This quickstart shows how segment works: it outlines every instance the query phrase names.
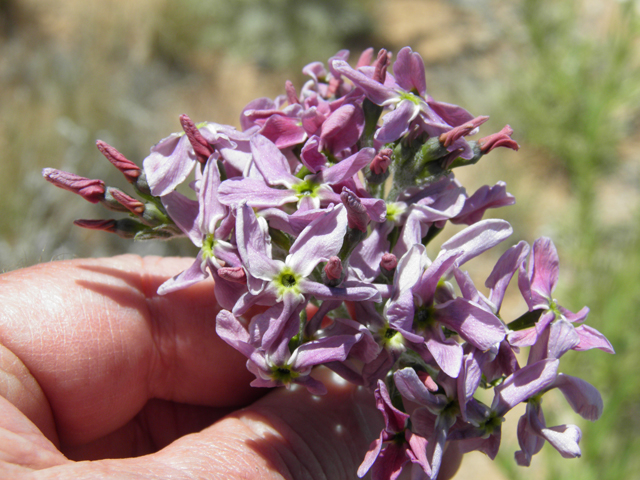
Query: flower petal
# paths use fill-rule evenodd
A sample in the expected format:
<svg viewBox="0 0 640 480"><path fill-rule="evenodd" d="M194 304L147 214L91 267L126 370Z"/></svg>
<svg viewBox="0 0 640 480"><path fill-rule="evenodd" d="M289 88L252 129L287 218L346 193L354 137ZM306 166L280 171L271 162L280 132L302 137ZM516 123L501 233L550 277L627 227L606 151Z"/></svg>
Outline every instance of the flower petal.
<svg viewBox="0 0 640 480"><path fill-rule="evenodd" d="M504 339L506 334L506 330L502 321L490 312L462 297L459 297L451 301L436 307L436 318L446 326L451 329L457 332L462 338L482 351L487 350Z"/></svg>
<svg viewBox="0 0 640 480"><path fill-rule="evenodd" d="M256 135L250 140L251 150L255 164L267 183L272 186L279 185L289 187L301 181L291 174L289 163L278 147L271 141L262 135Z"/></svg>
<svg viewBox="0 0 640 480"><path fill-rule="evenodd" d="M174 190L178 184L182 183L187 177L193 168L196 162L195 155L187 136L179 132L167 137L151 148L150 155L143 160L143 166L152 195L157 196L163 196Z"/></svg>
<svg viewBox="0 0 640 480"><path fill-rule="evenodd" d="M608 353L614 354L615 352L611 344L602 333L591 327L583 324L576 328L575 331L579 334L580 342L574 348L574 350L581 351L597 348Z"/></svg>
<svg viewBox="0 0 640 480"><path fill-rule="evenodd" d="M308 277L319 262L325 262L340 251L347 228L347 213L342 205L338 205L321 217L314 219L300 234L290 249L286 264L303 277Z"/></svg>
<svg viewBox="0 0 640 480"><path fill-rule="evenodd" d="M223 205L236 206L245 202L251 207L264 208L280 206L289 203L296 202L298 199L294 191L271 188L267 185L262 180L250 178L234 178L223 181L218 190L220 196L219 200Z"/></svg>
<svg viewBox="0 0 640 480"><path fill-rule="evenodd" d="M416 117L419 112L419 108L412 101L406 100L402 100L397 106L395 110L386 114L383 118L383 124L377 131L375 135L375 139L380 142L385 144L397 140L406 133L412 120Z"/></svg>
<svg viewBox="0 0 640 480"><path fill-rule="evenodd" d="M602 398L598 390L590 384L582 379L560 373L551 387L560 389L573 410L584 418L591 421L595 421L601 416L603 409L603 403Z"/></svg>
<svg viewBox="0 0 640 480"><path fill-rule="evenodd" d="M161 198L162 203L170 217L176 224L189 238L196 246L201 247L205 233L201 229L200 223L197 220L199 209L199 202L190 199L177 191L172 191L165 195Z"/></svg>
<svg viewBox="0 0 640 480"><path fill-rule="evenodd" d="M492 406L492 410L501 416L518 404L539 393L552 385L556 378L559 361L558 359L546 359L524 367L508 377L504 382L495 388L495 394Z"/></svg>
<svg viewBox="0 0 640 480"><path fill-rule="evenodd" d="M447 401L441 396L437 396L431 393L420 379L414 369L410 367L406 367L394 373L394 381L396 386L403 397L408 400L426 407L433 412L438 412L446 406Z"/></svg>
<svg viewBox="0 0 640 480"><path fill-rule="evenodd" d="M202 266L203 261L200 253L199 253L194 263L187 269L163 283L158 289L157 293L160 295L165 295L172 292L183 289L200 282L206 279L209 275L207 271Z"/></svg>

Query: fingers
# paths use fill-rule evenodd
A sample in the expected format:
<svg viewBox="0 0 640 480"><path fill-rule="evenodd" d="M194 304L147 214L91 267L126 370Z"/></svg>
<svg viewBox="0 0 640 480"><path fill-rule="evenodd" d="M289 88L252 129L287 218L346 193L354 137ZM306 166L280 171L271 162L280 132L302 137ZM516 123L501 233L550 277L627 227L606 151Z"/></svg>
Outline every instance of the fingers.
<svg viewBox="0 0 640 480"><path fill-rule="evenodd" d="M164 449L154 454L132 459L74 463L34 472L34 478L43 479L145 478L214 479L220 478L269 479L352 479L370 443L379 433L379 429L383 426L382 419L374 404L372 395L351 385L326 382L329 393L322 397L312 397L303 387L292 390L277 389L252 405L229 416L200 432L180 438Z"/></svg>
<svg viewBox="0 0 640 480"><path fill-rule="evenodd" d="M191 260L128 256L109 259L55 262L0 275L0 341L18 360L4 372L4 378L14 378L16 369L23 366L16 389L22 388L23 394L14 394L12 401L45 432L51 432L51 425L29 413L36 410L32 405L49 404L62 444L76 445L93 441L123 426L139 412L151 397L217 407L246 405L261 392L248 386L252 376L245 369L246 359L221 340L215 333L215 317L219 309L214 297L212 281L205 281L184 290L160 297L154 292L166 279L189 267Z"/></svg>

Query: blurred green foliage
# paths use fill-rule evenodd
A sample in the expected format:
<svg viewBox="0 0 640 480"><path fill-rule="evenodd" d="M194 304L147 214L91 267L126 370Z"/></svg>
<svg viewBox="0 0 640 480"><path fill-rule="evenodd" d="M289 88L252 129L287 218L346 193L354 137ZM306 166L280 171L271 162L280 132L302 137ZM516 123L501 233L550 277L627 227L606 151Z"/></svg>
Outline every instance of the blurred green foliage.
<svg viewBox="0 0 640 480"><path fill-rule="evenodd" d="M635 2L631 1L618 2L619 8L614 9L608 25L603 28L602 21L597 24L583 18L587 2L574 0L522 0L520 13L527 40L523 46L518 67L510 82L512 86L510 104L514 105L510 121L517 123L528 143L544 148L553 154L556 166L563 168L578 196L581 207L580 222L586 230L593 227L594 188L598 179L613 170L618 163L617 144L634 130L640 104L640 66L636 57L639 28Z"/></svg>
<svg viewBox="0 0 640 480"><path fill-rule="evenodd" d="M218 50L250 60L265 68L282 68L308 63L310 59L327 58L339 50L356 46L368 47L366 39L373 33L373 20L370 14L372 0L267 0L259 2L251 0L188 0L179 2L166 2L161 10L162 28L157 30L157 49L161 55L178 64L195 49L213 51Z"/></svg>
<svg viewBox="0 0 640 480"><path fill-rule="evenodd" d="M616 350L616 356L610 356L598 351L583 353L569 352L562 360L561 371L587 379L601 391L606 405L602 418L594 423L581 421L576 415L560 410L546 412L548 425L577 422L584 432L581 443L583 458L567 462L547 445L543 450L545 479L609 479L634 478L640 470L640 384L636 372L640 357L640 211L629 207L624 199L616 199L628 212L628 221L622 224L603 222L611 212L603 212L601 185L612 184L614 193L620 196L630 189L637 193L640 188L637 177L624 175L638 167L627 166L620 152L622 143L635 141L640 113L640 67L638 53L640 26L635 2L599 2L605 8L598 22L590 24L584 13L587 3L570 0L522 0L520 14L526 35L521 54L514 68L504 114L516 129L526 147L535 148L552 159L551 174L565 177L571 187L574 214L562 225L559 219L549 219L558 235L553 237L560 251L561 285L556 293L563 303L577 309L586 304L592 309L586 323L606 334ZM510 453L502 452L498 461L510 478L536 478L516 466Z"/></svg>

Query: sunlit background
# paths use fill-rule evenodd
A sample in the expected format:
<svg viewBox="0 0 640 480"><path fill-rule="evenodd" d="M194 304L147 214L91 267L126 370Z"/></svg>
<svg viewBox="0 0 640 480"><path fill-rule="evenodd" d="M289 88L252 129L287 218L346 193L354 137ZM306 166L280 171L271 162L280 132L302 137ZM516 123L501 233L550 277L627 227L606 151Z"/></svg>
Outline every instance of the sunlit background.
<svg viewBox="0 0 640 480"><path fill-rule="evenodd" d="M153 144L180 128L178 116L185 112L197 122L208 120L238 126L241 108L255 97L280 95L288 78L300 87L302 66L316 60L325 61L339 49L350 48L353 60L368 46L396 51L408 44L426 60L428 92L437 100L460 104L476 115L491 115L482 133L493 133L509 122L522 150L494 153L459 175L469 190L504 179L519 203L492 215L504 217L515 226L514 242L550 235L561 253L560 285L555 293L563 306L576 311L586 304L592 309L587 323L605 333L618 353L613 357L597 350L563 357L561 370L587 379L601 390L605 401L604 416L593 425L574 414L560 396L545 395L547 424L577 423L583 431L582 459L565 460L547 444L527 470L514 463L516 412L504 430L502 451L494 463L479 453L467 455L457 479L631 479L640 473L640 219L640 42L639 4L613 0L382 0L180 0L101 0L0 0L0 271L61 259L122 253L195 255L190 242L136 243L72 226L75 218L109 218L108 213L44 182L40 169L52 167L103 180L130 193L124 180L95 148L95 139L103 139L140 164ZM492 267L479 264L472 273L481 285ZM523 306L513 301L514 315Z"/></svg>

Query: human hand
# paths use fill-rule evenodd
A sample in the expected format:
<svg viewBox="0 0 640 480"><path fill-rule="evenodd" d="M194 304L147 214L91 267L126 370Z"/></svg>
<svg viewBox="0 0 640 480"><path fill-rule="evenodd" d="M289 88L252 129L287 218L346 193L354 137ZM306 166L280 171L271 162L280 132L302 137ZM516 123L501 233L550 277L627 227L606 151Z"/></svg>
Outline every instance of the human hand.
<svg viewBox="0 0 640 480"><path fill-rule="evenodd" d="M161 297L155 291L168 277L184 269L193 260L150 257L123 256L107 259L54 262L0 275L0 478L74 479L241 478L254 479L353 478L370 442L376 438L383 423L370 392L327 379L328 395L314 398L304 389L266 391L248 386L253 376L245 368L246 359L215 334L215 315L219 311L210 281ZM439 477L444 480L455 472L460 458L452 448ZM329 377L328 371L318 370L319 374Z"/></svg>

